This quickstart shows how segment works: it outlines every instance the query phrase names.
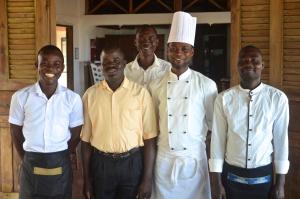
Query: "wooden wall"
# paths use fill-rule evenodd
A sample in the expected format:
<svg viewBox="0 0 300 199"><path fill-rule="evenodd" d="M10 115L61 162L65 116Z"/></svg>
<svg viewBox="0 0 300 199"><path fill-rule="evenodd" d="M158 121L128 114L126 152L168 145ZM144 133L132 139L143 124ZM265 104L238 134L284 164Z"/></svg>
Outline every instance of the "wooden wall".
<svg viewBox="0 0 300 199"><path fill-rule="evenodd" d="M11 193L19 190L18 184L19 164L20 160L14 148L13 148L8 125L8 115L11 95L17 90L36 81L37 77L35 67L35 54L40 47L46 44L55 43L55 26L56 22L55 13L55 0L0 0L0 198L4 198L9 197L1 192Z"/></svg>
<svg viewBox="0 0 300 199"><path fill-rule="evenodd" d="M299 187L300 181L300 124L297 118L300 118L300 0L232 0L231 10L232 14L231 33L231 85L238 84L237 61L239 49L247 44L251 44L261 48L265 65L265 68L262 76L263 82L270 84L282 90L288 95L290 108L289 143L290 154L289 159L291 164L289 172L286 179L286 185L285 198L290 199L300 198L300 191Z"/></svg>

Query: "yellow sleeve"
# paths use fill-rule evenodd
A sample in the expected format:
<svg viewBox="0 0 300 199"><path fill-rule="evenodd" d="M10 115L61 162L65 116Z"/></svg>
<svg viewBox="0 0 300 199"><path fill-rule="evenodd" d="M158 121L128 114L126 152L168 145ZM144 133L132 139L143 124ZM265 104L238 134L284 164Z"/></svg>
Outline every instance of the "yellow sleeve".
<svg viewBox="0 0 300 199"><path fill-rule="evenodd" d="M81 134L80 136L82 141L89 142L92 134L92 126L91 121L89 116L88 101L88 92L86 92L83 97L82 102L83 100L84 117L84 123L82 127Z"/></svg>

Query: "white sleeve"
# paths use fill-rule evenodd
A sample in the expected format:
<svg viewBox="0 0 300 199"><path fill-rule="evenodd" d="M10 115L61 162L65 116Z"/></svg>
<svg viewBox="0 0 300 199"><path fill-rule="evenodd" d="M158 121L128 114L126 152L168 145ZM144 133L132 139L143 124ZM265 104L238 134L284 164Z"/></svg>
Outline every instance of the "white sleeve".
<svg viewBox="0 0 300 199"><path fill-rule="evenodd" d="M21 104L19 100L19 92L15 92L17 93L14 93L11 99L11 101L9 113L9 123L21 126L23 126L24 119L25 117L24 108Z"/></svg>
<svg viewBox="0 0 300 199"><path fill-rule="evenodd" d="M212 129L212 135L210 147L210 157L209 162L210 172L222 172L225 155L226 144L227 140L226 140L228 128L228 126L226 118L223 107L222 99L222 95L218 95L215 102Z"/></svg>
<svg viewBox="0 0 300 199"><path fill-rule="evenodd" d="M79 95L76 94L75 97L72 112L71 111L70 116L69 127L72 128L83 124L83 106L82 101Z"/></svg>
<svg viewBox="0 0 300 199"><path fill-rule="evenodd" d="M206 113L205 116L206 122L209 130L213 129L212 128L213 112L214 108L214 104L216 97L218 93L216 84L214 83L216 82L210 81L207 87L203 88L204 94L205 92L205 98L204 103Z"/></svg>
<svg viewBox="0 0 300 199"><path fill-rule="evenodd" d="M285 174L287 173L289 169L288 150L289 149L288 142L288 135L289 113L289 109L288 100L287 98L284 94L280 99L278 104L276 108L278 111L277 116L275 119L273 126L273 132L274 154L274 158L275 172L278 174Z"/></svg>

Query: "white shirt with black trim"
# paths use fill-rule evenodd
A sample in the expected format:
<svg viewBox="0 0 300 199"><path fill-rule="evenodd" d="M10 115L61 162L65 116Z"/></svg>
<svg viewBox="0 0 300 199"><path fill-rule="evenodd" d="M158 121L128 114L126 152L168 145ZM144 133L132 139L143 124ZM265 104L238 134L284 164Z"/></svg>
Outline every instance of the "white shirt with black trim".
<svg viewBox="0 0 300 199"><path fill-rule="evenodd" d="M216 99L214 109L214 113L212 129L211 150L211 156L209 162L210 172L222 172L224 159L228 164L242 168L255 168L267 165L274 161L276 174L286 174L289 168L288 151L288 134L289 112L288 97L281 91L268 85L261 83L258 87L252 90L244 89L239 85L229 89L219 94Z"/></svg>

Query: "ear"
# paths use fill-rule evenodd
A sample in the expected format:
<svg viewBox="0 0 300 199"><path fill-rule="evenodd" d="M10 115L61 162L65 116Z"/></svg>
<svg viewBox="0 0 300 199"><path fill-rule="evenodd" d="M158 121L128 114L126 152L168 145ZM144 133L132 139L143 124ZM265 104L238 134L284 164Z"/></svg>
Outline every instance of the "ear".
<svg viewBox="0 0 300 199"><path fill-rule="evenodd" d="M192 47L191 52L191 56L195 55L194 54L194 47Z"/></svg>
<svg viewBox="0 0 300 199"><path fill-rule="evenodd" d="M262 63L261 66L262 64L262 69L264 69L264 62L262 62Z"/></svg>
<svg viewBox="0 0 300 199"><path fill-rule="evenodd" d="M137 49L137 38L135 38L134 41L134 45Z"/></svg>

